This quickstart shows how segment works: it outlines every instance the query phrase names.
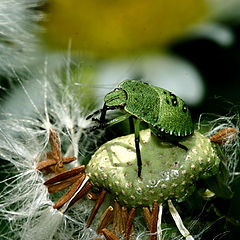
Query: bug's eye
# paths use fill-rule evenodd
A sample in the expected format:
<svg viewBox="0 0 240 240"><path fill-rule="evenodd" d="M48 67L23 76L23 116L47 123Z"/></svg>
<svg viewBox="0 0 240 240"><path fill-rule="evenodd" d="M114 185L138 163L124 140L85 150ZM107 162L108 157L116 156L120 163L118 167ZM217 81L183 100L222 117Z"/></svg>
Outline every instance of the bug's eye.
<svg viewBox="0 0 240 240"><path fill-rule="evenodd" d="M182 109L185 114L187 111L187 106L184 104Z"/></svg>
<svg viewBox="0 0 240 240"><path fill-rule="evenodd" d="M173 99L176 99L176 95L172 93L170 93L170 97Z"/></svg>
<svg viewBox="0 0 240 240"><path fill-rule="evenodd" d="M172 99L172 104L173 106L177 106L177 100L176 99Z"/></svg>

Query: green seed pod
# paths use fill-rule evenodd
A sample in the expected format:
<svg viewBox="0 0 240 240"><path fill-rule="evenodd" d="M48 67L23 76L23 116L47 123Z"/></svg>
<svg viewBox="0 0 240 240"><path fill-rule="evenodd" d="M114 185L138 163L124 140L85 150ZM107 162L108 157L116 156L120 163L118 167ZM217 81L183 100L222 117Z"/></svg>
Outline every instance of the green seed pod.
<svg viewBox="0 0 240 240"><path fill-rule="evenodd" d="M104 188L113 194L120 203L129 207L146 206L151 206L155 200L159 203L166 201L168 199L175 199L182 202L194 189L194 182L201 177L207 177L215 174L218 169L220 161L217 146L204 136L197 131L192 135L181 140L180 143L187 147L188 151L178 147L172 143L160 141L149 129L141 131L140 145L143 167L141 178L137 178L136 174L138 170L136 163L136 154L135 149L134 134L120 137L112 140L102 145L92 157L87 167L86 172L90 179L93 186Z"/></svg>

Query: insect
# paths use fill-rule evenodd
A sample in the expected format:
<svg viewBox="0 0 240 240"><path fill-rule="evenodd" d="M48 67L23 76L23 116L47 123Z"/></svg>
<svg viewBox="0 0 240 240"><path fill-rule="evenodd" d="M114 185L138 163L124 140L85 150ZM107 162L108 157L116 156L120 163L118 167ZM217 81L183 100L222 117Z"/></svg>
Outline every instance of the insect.
<svg viewBox="0 0 240 240"><path fill-rule="evenodd" d="M138 177L141 177L142 165L139 143L140 139L139 130L139 125L141 121L148 123L152 132L163 140L170 141L176 145L186 150L188 149L179 143L179 139L191 135L193 132L193 124L189 110L184 101L172 93L164 89L151 85L147 83L135 80L125 80L116 88L105 96L103 108L94 112L86 118L91 119L99 123L99 126L93 128L93 130L99 128L108 127L125 120L129 118L131 131L134 131L135 135L135 145L137 158L138 172ZM125 114L111 120L107 122L105 118L107 110L113 110L115 109L122 109ZM95 115L101 113L100 119L92 118ZM136 119L135 124L132 118Z"/></svg>

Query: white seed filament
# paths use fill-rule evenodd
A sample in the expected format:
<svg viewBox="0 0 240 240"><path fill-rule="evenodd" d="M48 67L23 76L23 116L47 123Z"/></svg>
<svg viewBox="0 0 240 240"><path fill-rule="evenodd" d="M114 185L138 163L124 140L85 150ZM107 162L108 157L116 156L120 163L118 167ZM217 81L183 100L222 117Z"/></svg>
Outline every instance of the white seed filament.
<svg viewBox="0 0 240 240"><path fill-rule="evenodd" d="M178 229L182 235L182 236L186 238L186 240L194 240L194 239L190 234L189 232L184 225L182 220L179 214L173 204L171 200L168 200L168 202L169 210L175 222Z"/></svg>

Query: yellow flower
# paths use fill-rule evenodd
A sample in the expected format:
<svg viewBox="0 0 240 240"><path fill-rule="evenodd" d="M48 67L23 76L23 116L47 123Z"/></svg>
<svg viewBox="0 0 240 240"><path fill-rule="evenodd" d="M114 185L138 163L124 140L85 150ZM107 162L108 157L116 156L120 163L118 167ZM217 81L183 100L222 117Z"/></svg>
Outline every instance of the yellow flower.
<svg viewBox="0 0 240 240"><path fill-rule="evenodd" d="M121 55L142 51L150 51L170 43L183 34L194 24L205 19L207 12L207 7L204 0L148 0L116 0L112 1L108 0L92 0L88 1L84 0L52 0L48 5L48 10L47 21L45 22L46 30L44 37L48 45L54 48L66 49L70 39L72 49L77 50L83 50L95 56L102 57Z"/></svg>

